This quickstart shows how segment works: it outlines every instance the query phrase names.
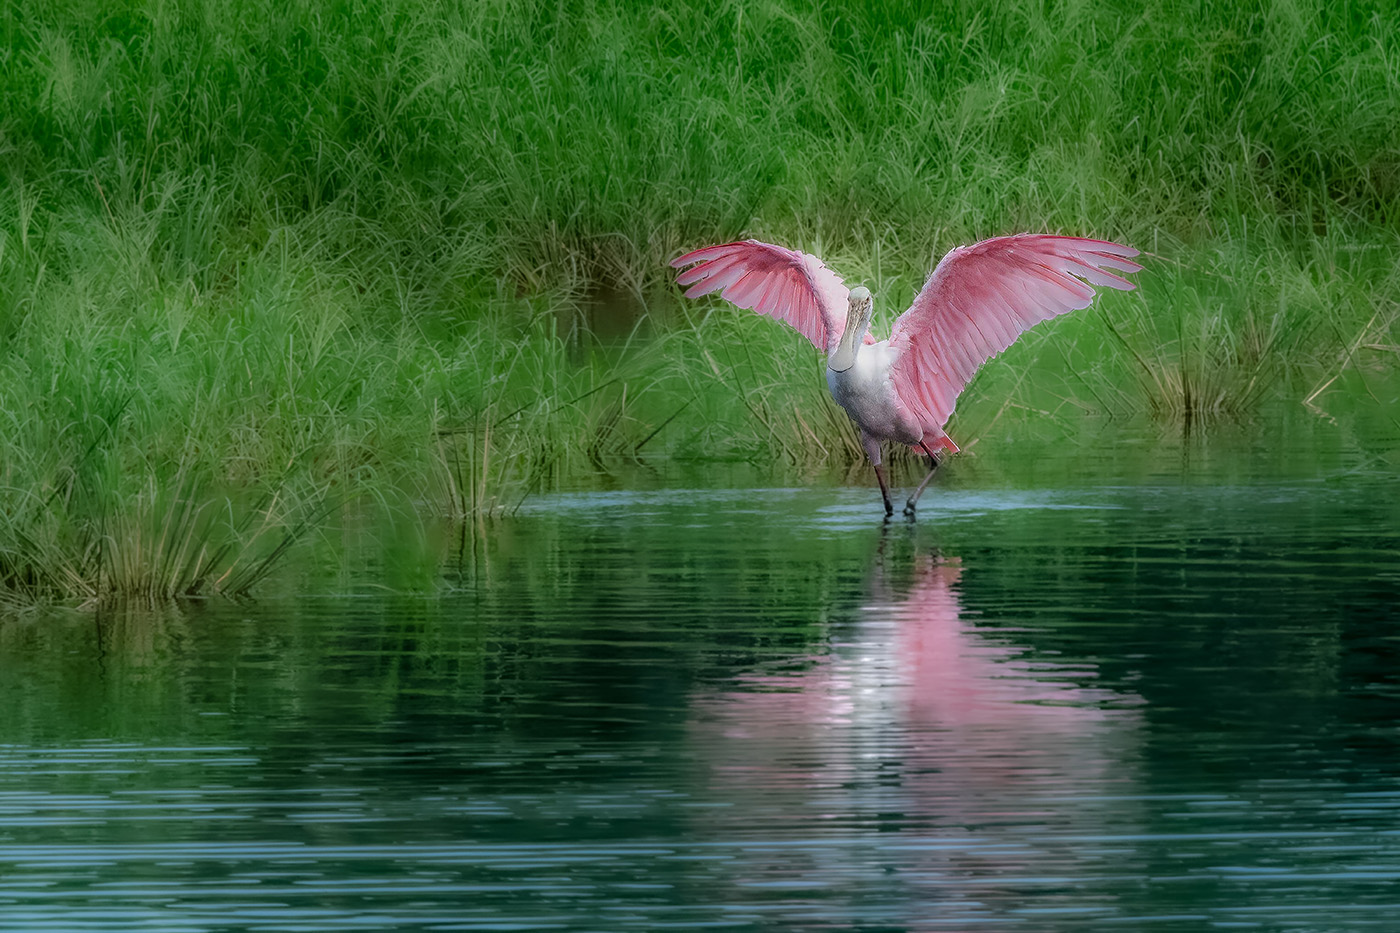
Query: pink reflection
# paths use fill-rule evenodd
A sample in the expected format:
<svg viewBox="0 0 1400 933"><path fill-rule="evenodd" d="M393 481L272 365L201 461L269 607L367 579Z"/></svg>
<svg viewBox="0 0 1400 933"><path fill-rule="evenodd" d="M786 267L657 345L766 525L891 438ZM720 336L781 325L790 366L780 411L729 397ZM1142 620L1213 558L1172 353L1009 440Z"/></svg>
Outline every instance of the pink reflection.
<svg viewBox="0 0 1400 933"><path fill-rule="evenodd" d="M824 821L863 823L874 811L898 816L891 830L914 827L960 829L1015 825L1036 833L1072 827L1083 832L1131 818L1123 797L1135 792L1134 767L1141 725L1137 697L1084 683L1095 675L1092 665L1030 658L1026 649L1011 642L1015 632L977 625L964 616L959 600L960 562L920 556L905 594L894 594L882 564L874 568L870 596L850 641L834 641L827 652L798 660L784 672L745 674L730 688L697 698L693 732L718 794L763 794L762 813L774 823ZM1037 859L1024 853L1011 861L1027 871Z"/></svg>
<svg viewBox="0 0 1400 933"><path fill-rule="evenodd" d="M1020 659L1024 649L983 635L963 619L955 587L961 576L960 561L942 562L923 556L910 595L893 605L893 654L901 698L908 720L976 733L968 739L1013 729L1037 734L1046 729L1074 734L1098 732L1097 724L1123 705L1124 698L1097 688L1079 686L1074 682L1096 674L1082 666L1070 671L1065 665L1037 664Z"/></svg>

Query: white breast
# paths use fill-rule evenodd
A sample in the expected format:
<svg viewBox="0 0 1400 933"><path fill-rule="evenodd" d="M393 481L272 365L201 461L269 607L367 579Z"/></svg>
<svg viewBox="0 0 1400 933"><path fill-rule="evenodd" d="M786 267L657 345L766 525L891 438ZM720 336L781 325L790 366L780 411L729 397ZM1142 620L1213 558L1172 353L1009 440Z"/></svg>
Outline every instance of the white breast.
<svg viewBox="0 0 1400 933"><path fill-rule="evenodd" d="M907 414L901 417L889 372L899 353L890 349L887 340L873 344L860 347L854 364L848 371L836 372L828 368L826 375L829 388L834 399L865 432L875 438L893 440L908 444L916 444L922 439L922 429Z"/></svg>

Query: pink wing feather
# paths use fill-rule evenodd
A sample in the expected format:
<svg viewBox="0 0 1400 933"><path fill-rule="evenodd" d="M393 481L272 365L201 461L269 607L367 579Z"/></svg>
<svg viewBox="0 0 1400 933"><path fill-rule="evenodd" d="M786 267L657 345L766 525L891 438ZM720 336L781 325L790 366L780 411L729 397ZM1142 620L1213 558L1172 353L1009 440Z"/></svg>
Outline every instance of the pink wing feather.
<svg viewBox="0 0 1400 933"><path fill-rule="evenodd" d="M684 294L688 297L698 297L715 291L740 308L749 309L791 325L823 352L829 352L839 340L845 324L849 293L841 278L830 270L815 256L750 239L696 250L673 260L671 265L676 268L699 263L678 276L678 284L689 287Z"/></svg>
<svg viewBox="0 0 1400 933"><path fill-rule="evenodd" d="M925 432L925 443L952 447L941 430L953 411L957 397L981 364L1010 346L1021 333L1040 322L1089 305L1098 286L1130 291L1135 285L1111 271L1133 273L1142 267L1129 259L1139 253L1136 249L1107 241L1046 235L1024 234L990 239L950 251L941 261L909 309L896 320L889 345L900 354L889 372L898 398L920 420Z"/></svg>

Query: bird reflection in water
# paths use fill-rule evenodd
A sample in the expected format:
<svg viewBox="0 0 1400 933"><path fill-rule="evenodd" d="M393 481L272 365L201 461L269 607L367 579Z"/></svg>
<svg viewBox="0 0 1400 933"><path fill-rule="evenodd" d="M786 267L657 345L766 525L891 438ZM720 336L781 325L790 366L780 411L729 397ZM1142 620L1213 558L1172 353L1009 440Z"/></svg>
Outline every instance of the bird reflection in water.
<svg viewBox="0 0 1400 933"><path fill-rule="evenodd" d="M709 762L709 791L730 798L761 797L735 811L765 814L763 823L724 827L723 810L709 814L709 830L778 839L797 833L853 840L880 840L868 859L910 881L956 886L969 896L1007 876L1064 875L1105 857L1083 846L1056 841L1059 835L1138 831L1136 760L1141 740L1141 700L1130 694L1093 685L1094 664L1037 656L1015 640L1029 634L966 611L960 599L966 567L960 560L927 553L890 558L882 536L865 601L849 626L834 626L827 651L786 663L783 670L745 673L727 688L696 699L693 727L698 756ZM850 854L827 860L810 853L807 857L760 860L744 868L771 882L852 883ZM993 591L992 581L980 580L979 592ZM1013 592L993 603L1015 605Z"/></svg>

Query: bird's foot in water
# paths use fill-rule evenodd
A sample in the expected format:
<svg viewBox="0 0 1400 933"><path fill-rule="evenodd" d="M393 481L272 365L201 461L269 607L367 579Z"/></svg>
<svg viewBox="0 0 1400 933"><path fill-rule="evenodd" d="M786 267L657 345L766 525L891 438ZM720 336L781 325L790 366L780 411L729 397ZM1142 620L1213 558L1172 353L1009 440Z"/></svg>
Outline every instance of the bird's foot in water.
<svg viewBox="0 0 1400 933"><path fill-rule="evenodd" d="M911 499L906 504L903 510L904 515L911 518L916 515L916 505L915 501Z"/></svg>

